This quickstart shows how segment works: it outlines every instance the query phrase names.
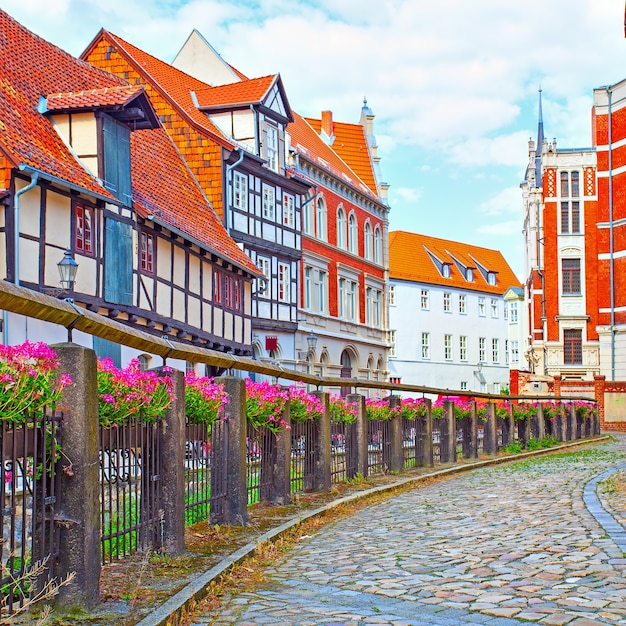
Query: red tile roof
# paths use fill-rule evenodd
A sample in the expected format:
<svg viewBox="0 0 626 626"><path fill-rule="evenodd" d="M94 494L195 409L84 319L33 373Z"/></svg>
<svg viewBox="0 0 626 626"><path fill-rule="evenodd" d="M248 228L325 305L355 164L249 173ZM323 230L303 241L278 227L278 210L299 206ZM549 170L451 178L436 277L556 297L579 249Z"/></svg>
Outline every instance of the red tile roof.
<svg viewBox="0 0 626 626"><path fill-rule="evenodd" d="M294 122L289 124L287 129L291 136L291 146L317 164L333 173L339 178L350 184L371 197L376 198L378 197L320 136L305 118L294 112Z"/></svg>
<svg viewBox="0 0 626 626"><path fill-rule="evenodd" d="M233 149L236 145L225 137L206 115L196 107L192 93L197 93L206 90L209 86L205 83L141 50L117 36L103 29L97 35L80 57L87 58L91 50L102 40L109 42L136 70L140 75L170 103L193 127L205 133L214 141L226 148Z"/></svg>
<svg viewBox="0 0 626 626"><path fill-rule="evenodd" d="M373 192L378 195L374 170L363 126L359 124L355 124L333 121L333 132L334 140L332 144L332 148ZM319 135L322 129L322 120L311 118L304 118Z"/></svg>
<svg viewBox="0 0 626 626"><path fill-rule="evenodd" d="M278 79L277 74L268 76L212 87L208 86L195 92L198 103L199 109L221 108L242 106L261 103L264 99L270 89Z"/></svg>
<svg viewBox="0 0 626 626"><path fill-rule="evenodd" d="M144 218L151 214L160 222L194 238L199 244L221 257L232 261L240 267L253 274L260 275L258 268L230 237L201 190L196 180L184 161L166 130L162 129L135 131L131 135L132 175L134 207Z"/></svg>
<svg viewBox="0 0 626 626"><path fill-rule="evenodd" d="M145 92L143 86L135 85L119 85L121 86L109 87L97 89L85 90L78 92L59 93L47 95L46 106L47 111L73 110L80 109L92 109L98 107L102 107L118 105L124 105L132 101L139 95Z"/></svg>
<svg viewBox="0 0 626 626"><path fill-rule="evenodd" d="M389 235L389 256L390 278L489 293L501 295L510 287L520 287L520 282L500 252L495 250L404 231L391 231ZM450 278L444 278L430 255L433 254L440 262L450 264ZM456 261L460 262L462 266L474 268L474 281L468 283ZM496 272L496 285L489 285L486 278L481 272L479 266L488 272Z"/></svg>
<svg viewBox="0 0 626 626"><path fill-rule="evenodd" d="M40 97L52 93L71 92L116 87L125 84L123 80L103 72L77 59L29 31L0 9L0 122L0 150L14 167L24 166L32 168L102 196L114 199L95 178L79 163L48 120L37 109Z"/></svg>

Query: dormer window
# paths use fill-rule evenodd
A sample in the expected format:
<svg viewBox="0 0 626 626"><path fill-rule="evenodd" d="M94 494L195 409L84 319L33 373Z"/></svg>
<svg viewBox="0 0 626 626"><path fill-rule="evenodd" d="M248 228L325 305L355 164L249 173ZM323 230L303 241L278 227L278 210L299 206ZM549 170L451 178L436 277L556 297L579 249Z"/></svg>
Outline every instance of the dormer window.
<svg viewBox="0 0 626 626"><path fill-rule="evenodd" d="M474 280L474 273L472 268L466 268L465 273L465 278L467 282L473 282Z"/></svg>
<svg viewBox="0 0 626 626"><path fill-rule="evenodd" d="M496 284L496 274L493 272L488 272L487 277L487 281L489 285L495 286Z"/></svg>
<svg viewBox="0 0 626 626"><path fill-rule="evenodd" d="M442 276L445 278L450 278L451 274L450 265L448 264L443 264L442 269Z"/></svg>

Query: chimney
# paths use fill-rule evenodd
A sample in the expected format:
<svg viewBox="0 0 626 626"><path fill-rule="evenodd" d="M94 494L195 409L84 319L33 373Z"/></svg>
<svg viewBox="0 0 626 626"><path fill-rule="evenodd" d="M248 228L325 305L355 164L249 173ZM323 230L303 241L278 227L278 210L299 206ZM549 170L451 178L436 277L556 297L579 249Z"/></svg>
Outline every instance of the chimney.
<svg viewBox="0 0 626 626"><path fill-rule="evenodd" d="M321 130L330 138L332 138L334 134L332 111L322 111L321 118Z"/></svg>

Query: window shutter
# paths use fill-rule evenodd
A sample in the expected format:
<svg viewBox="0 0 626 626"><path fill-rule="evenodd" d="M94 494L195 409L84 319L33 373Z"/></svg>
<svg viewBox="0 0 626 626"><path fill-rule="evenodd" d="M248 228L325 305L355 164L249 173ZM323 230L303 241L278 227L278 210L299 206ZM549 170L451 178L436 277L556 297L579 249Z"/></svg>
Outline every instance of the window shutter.
<svg viewBox="0 0 626 626"><path fill-rule="evenodd" d="M278 161L277 166L277 171L284 174L284 171L286 166L285 145L285 141L284 132L279 128L277 132L278 140L278 144L277 148L278 152L277 157Z"/></svg>
<svg viewBox="0 0 626 626"><path fill-rule="evenodd" d="M104 296L105 301L118 304L133 305L132 273L132 251L133 247L132 228L131 224L125 224L113 218L107 217L105 223Z"/></svg>
<svg viewBox="0 0 626 626"><path fill-rule="evenodd" d="M110 117L105 115L103 118L103 142L104 146L103 155L103 179L104 187L117 197L119 192L118 179L119 168L118 164L117 135L116 122Z"/></svg>
<svg viewBox="0 0 626 626"><path fill-rule="evenodd" d="M118 169L119 193L118 198L128 206L132 206L131 160L130 143L130 128L118 124Z"/></svg>
<svg viewBox="0 0 626 626"><path fill-rule="evenodd" d="M93 336L93 348L99 358L111 358L115 366L119 368L121 367L121 345L99 337Z"/></svg>

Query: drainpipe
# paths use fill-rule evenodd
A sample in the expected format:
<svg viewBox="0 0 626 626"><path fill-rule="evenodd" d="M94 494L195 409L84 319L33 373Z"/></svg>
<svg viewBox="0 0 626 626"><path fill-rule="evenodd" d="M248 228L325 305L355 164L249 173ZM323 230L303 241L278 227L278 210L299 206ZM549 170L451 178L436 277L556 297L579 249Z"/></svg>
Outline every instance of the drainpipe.
<svg viewBox="0 0 626 626"><path fill-rule="evenodd" d="M31 190L37 185L38 181L39 173L35 172L32 176L31 181L27 186L15 193L14 198L14 285L20 286L19 249L19 240L20 226L19 213L20 199L21 195ZM8 313L5 309L3 312L3 319L2 332L3 342L6 346L8 338Z"/></svg>
<svg viewBox="0 0 626 626"><path fill-rule="evenodd" d="M227 165L226 172L226 178L231 194L233 193L232 170L240 165L244 159L244 152L241 148L237 147L233 151L239 153L239 157L237 161L231 165ZM230 208L231 198L227 198L227 208L228 210L225 214L226 229L229 236L230 236L231 227L230 224L232 213Z"/></svg>
<svg viewBox="0 0 626 626"><path fill-rule="evenodd" d="M608 97L608 183L609 205L609 220L610 286L610 322L611 344L611 380L615 381L615 296L614 273L614 250L613 195L612 134L612 93L610 85L604 87Z"/></svg>

